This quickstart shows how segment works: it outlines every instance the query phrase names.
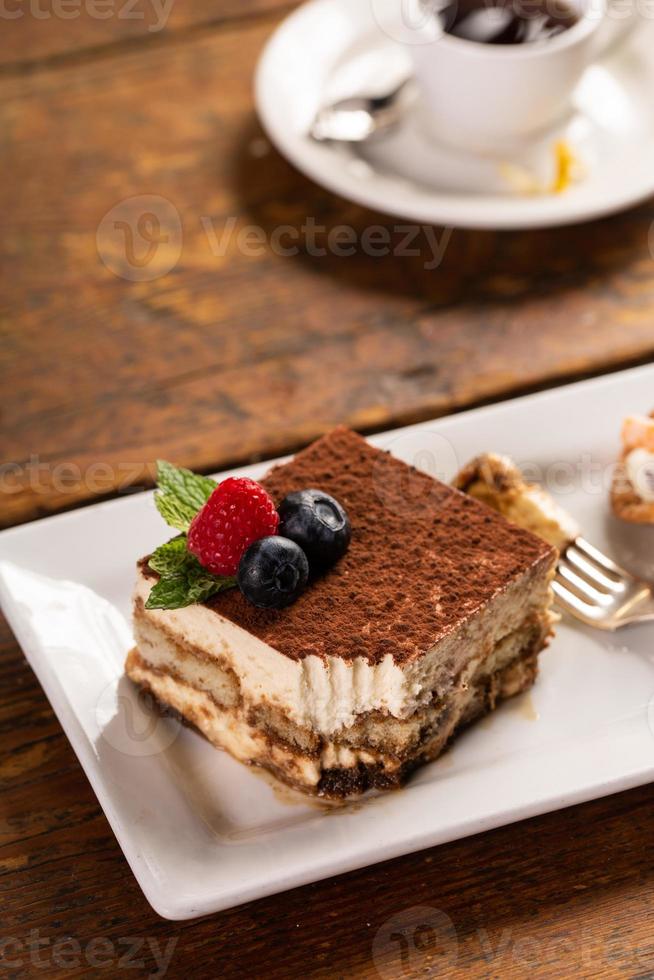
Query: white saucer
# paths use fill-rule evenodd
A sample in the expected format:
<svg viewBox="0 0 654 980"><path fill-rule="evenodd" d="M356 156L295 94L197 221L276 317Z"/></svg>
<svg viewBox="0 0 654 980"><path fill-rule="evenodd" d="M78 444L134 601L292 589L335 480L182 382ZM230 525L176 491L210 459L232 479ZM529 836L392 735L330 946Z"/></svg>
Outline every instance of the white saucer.
<svg viewBox="0 0 654 980"><path fill-rule="evenodd" d="M256 75L256 103L263 126L278 149L305 174L332 191L372 209L420 222L458 227L509 229L562 225L595 218L627 208L654 193L654 22L642 20L634 32L605 58L588 69L575 94L573 115L556 131L520 151L509 151L505 159L474 156L446 148L430 130L420 101L397 128L364 144L318 144L306 134L316 111L323 104L348 94L378 90L380 58L390 83L409 66L407 48L392 39L392 32L380 26L398 0L310 0L287 18L270 39L262 55ZM530 172L545 183L554 164L553 145L564 137L583 164L584 176L562 193L524 194L507 179L507 166Z"/></svg>

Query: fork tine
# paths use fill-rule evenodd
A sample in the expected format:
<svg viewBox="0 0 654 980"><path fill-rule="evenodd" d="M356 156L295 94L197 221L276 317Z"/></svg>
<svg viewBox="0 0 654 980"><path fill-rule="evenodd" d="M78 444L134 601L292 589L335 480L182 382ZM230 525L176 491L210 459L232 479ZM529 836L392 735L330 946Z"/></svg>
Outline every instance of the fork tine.
<svg viewBox="0 0 654 980"><path fill-rule="evenodd" d="M613 602L613 596L609 593L600 591L563 562L561 561L558 566L557 571L557 579L565 588L570 584L583 600L588 602L595 606L605 606Z"/></svg>
<svg viewBox="0 0 654 980"><path fill-rule="evenodd" d="M587 622L601 624L602 610L597 606L586 603L567 588L559 580L555 579L552 583L552 589L560 605L570 614Z"/></svg>
<svg viewBox="0 0 654 980"><path fill-rule="evenodd" d="M579 535L575 540L572 546L578 548L583 554L606 572L612 573L622 579L632 579L631 574L614 562L607 556Z"/></svg>
<svg viewBox="0 0 654 980"><path fill-rule="evenodd" d="M654 621L654 590L650 584L639 580L624 570L583 538L578 538L561 554L552 588L557 603L563 610L590 626L612 632L627 624Z"/></svg>
<svg viewBox="0 0 654 980"><path fill-rule="evenodd" d="M573 544L565 552L563 558L573 565L578 572L596 588L598 588L606 594L618 594L624 592L626 587L624 580L619 580L609 576L585 558L581 552L576 550Z"/></svg>

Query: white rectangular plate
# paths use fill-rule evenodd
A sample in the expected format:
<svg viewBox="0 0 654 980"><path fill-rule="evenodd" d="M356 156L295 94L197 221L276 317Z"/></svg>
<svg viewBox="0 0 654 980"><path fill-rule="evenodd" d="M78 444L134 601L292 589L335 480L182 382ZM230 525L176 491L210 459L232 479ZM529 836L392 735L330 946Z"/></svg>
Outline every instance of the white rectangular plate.
<svg viewBox="0 0 654 980"><path fill-rule="evenodd" d="M361 804L325 812L316 805L284 801L267 781L212 747L194 732L151 714L122 676L122 663L131 642L128 615L135 560L161 542L166 531L147 492L28 524L0 533L0 594L5 612L86 773L145 895L160 915L178 920L209 913L298 885L650 781L654 774L654 626L633 627L613 637L566 622L541 660L542 673L534 689L466 732L443 758L419 771L404 790L372 798ZM654 529L622 526L609 514L607 487L623 415L654 408L654 367L647 367L380 435L370 441L448 480L458 465L486 449L508 453L542 479L582 525L586 537L627 565L653 575ZM267 468L259 465L242 471L257 476Z"/></svg>

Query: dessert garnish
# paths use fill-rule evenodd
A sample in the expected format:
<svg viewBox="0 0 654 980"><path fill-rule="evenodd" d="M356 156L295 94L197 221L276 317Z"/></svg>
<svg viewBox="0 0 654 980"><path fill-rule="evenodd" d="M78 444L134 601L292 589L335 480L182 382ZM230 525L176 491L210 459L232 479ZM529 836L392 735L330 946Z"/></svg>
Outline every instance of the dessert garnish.
<svg viewBox="0 0 654 980"><path fill-rule="evenodd" d="M612 507L617 517L630 523L654 523L654 412L649 417L638 415L629 416L624 422L622 430L623 451L614 474L611 495Z"/></svg>
<svg viewBox="0 0 654 980"><path fill-rule="evenodd" d="M351 537L351 527L347 514L341 505L335 498L324 492L316 489L307 489L288 494L281 503L279 509L280 520L279 533L297 543L306 553L312 573L316 573L325 570L336 562L347 550Z"/></svg>
<svg viewBox="0 0 654 980"><path fill-rule="evenodd" d="M241 557L251 543L263 537L276 534L279 521L279 517L272 499L259 483L247 478L227 478L216 488L191 523L188 533L188 548L198 559L203 567L216 576L231 576L236 575Z"/></svg>
<svg viewBox="0 0 654 980"><path fill-rule="evenodd" d="M276 535L262 538L252 543L243 554L239 565L237 579L239 587L245 598L257 607L281 609L293 603L305 589L309 575L309 565L306 554L298 544L288 538Z"/></svg>
<svg viewBox="0 0 654 980"><path fill-rule="evenodd" d="M213 479L193 473L189 470L175 466L160 459L157 463L157 490L154 498L157 509L167 523L181 533L156 549L148 560L149 567L160 577L152 588L146 602L146 609L176 609L206 600L220 591L237 585L234 576L217 576L208 571L188 548L187 535L192 523L219 485Z"/></svg>
<svg viewBox="0 0 654 980"><path fill-rule="evenodd" d="M144 605L148 609L175 609L206 601L221 591L238 586L245 597L256 606L281 609L295 601L306 586L310 568L324 571L345 553L351 537L350 524L344 509L334 498L318 490L304 490L288 495L283 502L287 532L282 538L277 534L281 519L272 498L260 484L248 478L228 478L220 483L164 461L158 461L155 504L166 522L181 533L155 550L148 560L149 568L159 576Z"/></svg>

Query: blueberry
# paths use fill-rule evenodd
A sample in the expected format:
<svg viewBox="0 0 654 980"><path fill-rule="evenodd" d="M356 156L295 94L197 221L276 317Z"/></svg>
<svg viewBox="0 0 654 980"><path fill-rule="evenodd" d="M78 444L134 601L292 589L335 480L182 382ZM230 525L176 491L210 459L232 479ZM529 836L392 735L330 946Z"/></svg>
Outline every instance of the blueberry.
<svg viewBox="0 0 654 980"><path fill-rule="evenodd" d="M240 560L237 576L237 581L243 595L254 605L261 608L272 608L281 609L293 603L303 591L307 583L309 574L309 565L306 555L296 543L284 537L275 535L262 538L252 543L246 550Z"/></svg>
<svg viewBox="0 0 654 980"><path fill-rule="evenodd" d="M332 566L347 550L351 537L351 526L346 512L339 502L328 494L316 489L307 489L291 493L285 497L278 509L280 517L279 533L296 542L307 555L312 572L321 572Z"/></svg>

